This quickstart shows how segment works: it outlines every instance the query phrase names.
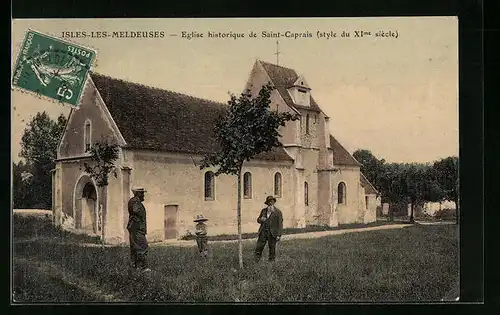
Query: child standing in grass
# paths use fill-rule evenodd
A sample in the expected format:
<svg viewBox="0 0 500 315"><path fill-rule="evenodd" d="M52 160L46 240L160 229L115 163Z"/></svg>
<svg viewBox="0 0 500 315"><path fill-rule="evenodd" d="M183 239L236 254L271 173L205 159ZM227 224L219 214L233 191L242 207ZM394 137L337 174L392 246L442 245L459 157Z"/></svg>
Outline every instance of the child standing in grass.
<svg viewBox="0 0 500 315"><path fill-rule="evenodd" d="M196 219L193 221L197 223L195 232L196 236L196 240L200 256L205 257L207 257L208 253L207 244L208 246L207 235L207 228L205 222L209 220L205 218L204 219L203 215L197 215Z"/></svg>

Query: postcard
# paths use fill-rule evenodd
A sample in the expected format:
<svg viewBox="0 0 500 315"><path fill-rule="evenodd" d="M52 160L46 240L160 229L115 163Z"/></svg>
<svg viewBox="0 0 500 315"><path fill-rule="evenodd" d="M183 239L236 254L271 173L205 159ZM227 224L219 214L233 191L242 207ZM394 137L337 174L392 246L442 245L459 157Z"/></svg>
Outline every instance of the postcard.
<svg viewBox="0 0 500 315"><path fill-rule="evenodd" d="M54 303L311 303L459 302L459 238L458 17L350 18L16 19L12 21L12 210L12 304Z"/></svg>

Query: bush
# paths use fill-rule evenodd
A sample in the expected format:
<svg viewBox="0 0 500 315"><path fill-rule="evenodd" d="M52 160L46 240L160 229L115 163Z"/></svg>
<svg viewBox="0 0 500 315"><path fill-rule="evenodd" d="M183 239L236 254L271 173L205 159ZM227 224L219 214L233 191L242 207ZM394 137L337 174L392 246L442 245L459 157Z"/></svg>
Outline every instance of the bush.
<svg viewBox="0 0 500 315"><path fill-rule="evenodd" d="M456 209L453 209L447 208L445 209L437 210L434 216L436 219L443 220L455 220L456 218Z"/></svg>

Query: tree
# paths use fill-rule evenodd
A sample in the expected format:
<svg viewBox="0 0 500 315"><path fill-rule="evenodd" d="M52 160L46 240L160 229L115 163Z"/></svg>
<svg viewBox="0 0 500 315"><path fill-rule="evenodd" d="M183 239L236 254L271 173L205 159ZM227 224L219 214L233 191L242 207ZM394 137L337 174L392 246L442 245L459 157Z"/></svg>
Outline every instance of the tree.
<svg viewBox="0 0 500 315"><path fill-rule="evenodd" d="M30 194L31 184L33 177L29 166L24 163L22 160L17 163L13 163L12 174L13 200L13 208L18 209L29 208L33 205L32 194Z"/></svg>
<svg viewBox="0 0 500 315"><path fill-rule="evenodd" d="M414 213L416 205L422 203L428 195L428 189L431 185L432 179L430 178L429 167L428 165L416 163L406 164L403 168L404 175L405 179L405 184L403 187L405 191L403 193L407 198L410 203L411 208L409 221L412 223L414 222Z"/></svg>
<svg viewBox="0 0 500 315"><path fill-rule="evenodd" d="M389 220L392 222L394 214L394 204L399 204L406 201L406 185L405 174L403 164L395 163L391 163L389 164L385 164L382 170L382 174L379 179L381 192L383 200L390 203L389 212Z"/></svg>
<svg viewBox="0 0 500 315"><path fill-rule="evenodd" d="M32 201L32 206L48 209L51 205L52 194L51 171L55 166L55 160L57 156L57 148L66 124L66 117L61 114L56 120L52 120L45 111L42 113L37 113L35 117L30 121L21 138L21 151L19 156L25 159L27 165L29 165L30 173L32 174L30 194L27 198Z"/></svg>
<svg viewBox="0 0 500 315"><path fill-rule="evenodd" d="M115 162L118 158L118 154L119 150L117 144L109 144L106 142L97 142L90 147L90 158L93 163L84 163L85 172L89 174L90 177L94 179L100 191L99 194L104 200L105 193L105 189L108 185L109 174L113 172L115 179L117 176ZM105 224L106 214L100 211L101 208L99 206L99 216L101 219L101 240L104 248L105 232Z"/></svg>
<svg viewBox="0 0 500 315"><path fill-rule="evenodd" d="M435 177L444 194L444 199L447 200L455 202L456 212L456 222L458 225L459 219L459 180L458 176L459 160L457 156L451 156L453 157L448 157L435 162L433 166Z"/></svg>
<svg viewBox="0 0 500 315"><path fill-rule="evenodd" d="M374 186L379 192L382 192L382 183L384 170L385 160L383 159L379 160L373 155L371 151L364 149L358 149L353 153L353 157L362 164L361 171L366 177Z"/></svg>
<svg viewBox="0 0 500 315"><path fill-rule="evenodd" d="M282 146L278 128L285 125L287 121L299 118L289 113L281 113L269 110L271 92L274 88L269 84L262 87L258 95L254 99L248 90L237 98L232 94L228 103L228 110L225 115L218 117L213 130L215 138L220 147L217 153L206 155L202 160L200 167L202 169L214 166L218 168L215 173L216 177L221 174L235 175L237 180L237 216L238 232L239 264L241 270L243 266L241 228L241 172L244 161L250 161L255 155L272 150L275 147Z"/></svg>
<svg viewBox="0 0 500 315"><path fill-rule="evenodd" d="M428 202L440 202L446 198L445 194L438 182L435 170L432 166L428 166L426 170L427 172L424 195L424 200Z"/></svg>

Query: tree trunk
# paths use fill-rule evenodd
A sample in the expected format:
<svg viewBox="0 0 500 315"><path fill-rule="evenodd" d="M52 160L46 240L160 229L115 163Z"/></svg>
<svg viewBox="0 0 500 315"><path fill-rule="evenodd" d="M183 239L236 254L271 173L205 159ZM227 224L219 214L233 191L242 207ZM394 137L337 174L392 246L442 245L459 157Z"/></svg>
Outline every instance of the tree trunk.
<svg viewBox="0 0 500 315"><path fill-rule="evenodd" d="M101 218L101 241L102 247L104 250L105 246L105 221L106 217L104 211L105 208L104 205L107 199L105 195L106 186L102 186L104 187L99 187L101 200L99 201L98 199L98 205Z"/></svg>
<svg viewBox="0 0 500 315"><path fill-rule="evenodd" d="M414 215L415 201L412 201L411 204L411 208L409 221L410 223L414 223Z"/></svg>
<svg viewBox="0 0 500 315"><path fill-rule="evenodd" d="M242 240L241 219L241 165L240 167L237 176L238 203L237 204L237 214L238 236L238 253L239 265L240 269L243 269L243 255Z"/></svg>

